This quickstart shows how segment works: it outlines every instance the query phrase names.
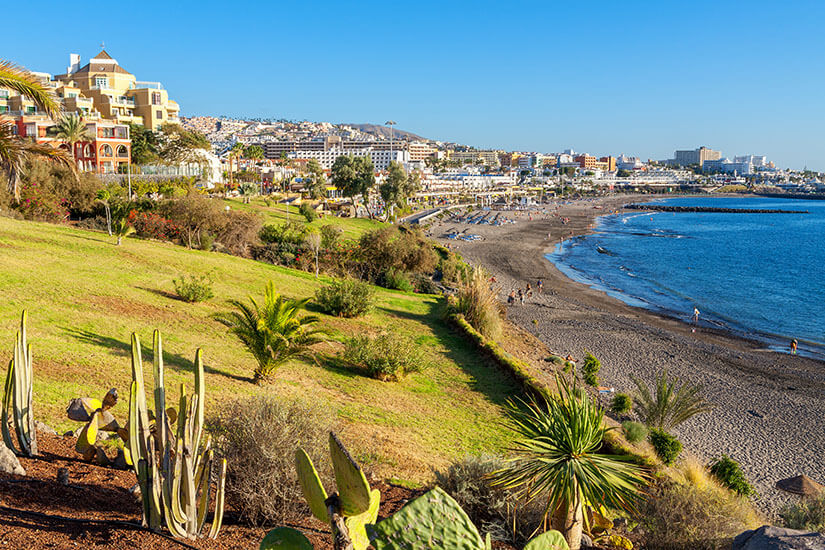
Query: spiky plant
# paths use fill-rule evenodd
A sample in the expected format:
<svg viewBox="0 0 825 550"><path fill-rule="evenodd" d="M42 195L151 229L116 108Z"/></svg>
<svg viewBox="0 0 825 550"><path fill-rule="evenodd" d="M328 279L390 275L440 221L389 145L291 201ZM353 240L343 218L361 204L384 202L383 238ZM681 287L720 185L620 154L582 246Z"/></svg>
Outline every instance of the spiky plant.
<svg viewBox="0 0 825 550"><path fill-rule="evenodd" d="M254 298L249 297L249 304L236 300L229 301L237 310L216 315L216 320L229 328L252 354L259 365L254 372L254 380L259 383L271 375L280 365L297 356L311 356L310 347L321 341L322 330L315 328L318 318L310 315L299 316L309 299L299 300L286 299L276 291L274 284L271 281L267 284L264 303L260 305Z"/></svg>
<svg viewBox="0 0 825 550"><path fill-rule="evenodd" d="M76 160L74 149L76 143L92 139L81 117L75 114L70 113L63 116L58 122L56 126L56 137L69 146L72 159Z"/></svg>
<svg viewBox="0 0 825 550"><path fill-rule="evenodd" d="M41 157L75 169L75 165L65 151L18 136L14 124L0 116L0 168L8 174L8 189L17 204L20 200L20 180L29 159L36 157ZM39 109L53 118L57 116L60 108L55 96L40 82L37 76L8 61L0 60L0 88L9 88L31 99Z"/></svg>
<svg viewBox="0 0 825 550"><path fill-rule="evenodd" d="M625 456L599 454L606 433L611 429L604 426L604 411L590 399L577 385L557 376L558 395L550 400L519 402L510 402L509 416L516 435L512 451L515 455L507 460L506 466L494 474L494 485L517 489L528 502L540 497L547 499L546 516L552 514L551 525L562 533L572 550L580 549L583 523L583 508L586 503L592 507L604 506L630 510L646 479L646 473Z"/></svg>
<svg viewBox="0 0 825 550"><path fill-rule="evenodd" d="M114 221L112 225L114 234L117 238L116 245L121 245L122 239L130 235L136 231L133 225L129 222L128 218L124 216L125 217L120 217Z"/></svg>
<svg viewBox="0 0 825 550"><path fill-rule="evenodd" d="M630 376L637 388L635 395L636 407L637 412L647 425L661 430L668 431L696 415L710 411L712 407L701 395L702 387L685 382L676 388L677 380L669 381L667 371L661 371L656 380L655 393L638 377Z"/></svg>

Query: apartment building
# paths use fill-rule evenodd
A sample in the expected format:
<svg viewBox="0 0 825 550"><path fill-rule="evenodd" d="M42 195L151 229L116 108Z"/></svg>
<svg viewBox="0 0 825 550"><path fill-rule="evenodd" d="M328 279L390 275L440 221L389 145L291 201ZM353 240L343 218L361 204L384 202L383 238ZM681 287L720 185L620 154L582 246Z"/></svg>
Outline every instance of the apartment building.
<svg viewBox="0 0 825 550"><path fill-rule="evenodd" d="M499 166L499 152L495 151L477 151L450 151L448 154L448 159L452 161L456 161L462 164L482 164L490 166Z"/></svg>
<svg viewBox="0 0 825 550"><path fill-rule="evenodd" d="M408 161L423 161L438 154L437 149L428 144L419 142L396 141L392 142L385 140L376 141L360 140L348 140L336 135L330 135L309 140L275 140L255 143L263 148L265 157L269 159L279 159L284 153L288 156L293 153L312 151L319 152L337 151L341 150L351 152L367 150L390 152L402 151L408 153L409 157Z"/></svg>
<svg viewBox="0 0 825 550"><path fill-rule="evenodd" d="M721 152L717 151L701 146L700 148L693 150L677 150L674 154L674 163L684 166L695 164L702 166L705 161L710 160L721 160Z"/></svg>
<svg viewBox="0 0 825 550"><path fill-rule="evenodd" d="M398 150L354 149L335 148L327 150L302 150L286 153L288 158L299 160L307 160L316 159L325 170L331 169L336 159L341 156L369 157L371 160L376 171L380 171L387 170L391 161L395 161L403 165L410 163L410 154L408 151Z"/></svg>
<svg viewBox="0 0 825 550"><path fill-rule="evenodd" d="M179 123L179 105L169 98L167 90L158 82L138 81L134 75L126 70L104 50L102 50L84 66L80 67L80 55L70 54L70 64L67 68L66 73L54 76L50 83L67 111L73 111L88 115L98 113L103 119L123 123L137 123L153 130L159 129L164 123Z"/></svg>
<svg viewBox="0 0 825 550"><path fill-rule="evenodd" d="M749 175L753 173L753 163L749 160L733 161L727 158L714 160L707 160L702 163L702 170L705 172L718 172L730 174Z"/></svg>
<svg viewBox="0 0 825 550"><path fill-rule="evenodd" d="M131 153L131 142L128 125L100 119L86 121L86 129L89 139L74 144L74 150L69 149L69 145L62 142L56 138L56 122L43 114L22 114L13 118L18 135L32 139L38 143L52 145L57 148L66 149L74 158L80 170L102 174L117 173L125 173L130 163Z"/></svg>

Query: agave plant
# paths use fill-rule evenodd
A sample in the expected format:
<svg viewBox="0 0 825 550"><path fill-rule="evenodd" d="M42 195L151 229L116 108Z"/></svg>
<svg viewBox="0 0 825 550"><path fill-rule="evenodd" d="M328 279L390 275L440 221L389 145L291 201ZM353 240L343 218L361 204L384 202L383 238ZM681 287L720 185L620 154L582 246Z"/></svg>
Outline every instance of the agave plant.
<svg viewBox="0 0 825 550"><path fill-rule="evenodd" d="M237 311L216 315L216 320L229 328L252 354L258 365L254 372L254 380L259 383L268 377L282 364L295 357L311 355L309 347L321 341L322 330L314 328L318 320L316 316L299 316L300 311L304 308L309 299L299 300L284 299L276 290L274 285L271 281L267 284L264 303L260 306L253 297L249 297L250 305L235 299L230 302Z"/></svg>
<svg viewBox="0 0 825 550"><path fill-rule="evenodd" d="M4 445L18 454L30 457L38 455L38 451L32 404L33 400L32 384L33 380L32 361L32 349L27 340L27 313L24 309L21 315L20 327L16 335L13 356L9 363L0 416L0 426ZM17 442L15 447L9 428L9 413L11 409L13 424Z"/></svg>
<svg viewBox="0 0 825 550"><path fill-rule="evenodd" d="M515 455L508 460L506 466L494 474L494 485L518 489L523 497L529 501L538 498L547 498L546 516L552 513L551 526L563 534L571 550L579 550L584 521L583 512L585 505L596 507L603 506L630 510L642 487L646 482L646 474L627 457L598 453L609 429L603 423L604 411L590 400L585 392L562 377L557 377L558 395L549 400L521 402L510 402L509 414L516 437L512 450Z"/></svg>
<svg viewBox="0 0 825 550"><path fill-rule="evenodd" d="M647 425L667 431L693 417L711 410L711 406L701 395L702 387L685 382L677 388L676 381L669 381L667 371L662 371L656 379L655 395L643 381L633 376L631 378L638 390L635 395L636 407L637 412Z"/></svg>

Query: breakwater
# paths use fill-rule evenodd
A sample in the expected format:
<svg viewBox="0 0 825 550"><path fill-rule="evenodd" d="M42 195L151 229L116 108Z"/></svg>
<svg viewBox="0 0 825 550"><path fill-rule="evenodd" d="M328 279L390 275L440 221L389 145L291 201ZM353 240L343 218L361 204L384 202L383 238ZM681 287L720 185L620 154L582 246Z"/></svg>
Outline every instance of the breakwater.
<svg viewBox="0 0 825 550"><path fill-rule="evenodd" d="M714 207L692 206L659 205L657 204L628 204L623 206L625 209L636 210L657 211L679 213L727 213L731 214L735 213L756 214L808 214L810 211L775 209L726 208Z"/></svg>

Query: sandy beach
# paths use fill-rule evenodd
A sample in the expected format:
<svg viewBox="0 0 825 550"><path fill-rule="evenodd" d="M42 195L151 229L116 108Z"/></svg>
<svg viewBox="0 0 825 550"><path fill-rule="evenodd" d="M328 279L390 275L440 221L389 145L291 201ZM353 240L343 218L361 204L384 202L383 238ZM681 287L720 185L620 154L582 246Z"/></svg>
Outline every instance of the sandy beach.
<svg viewBox="0 0 825 550"><path fill-rule="evenodd" d="M581 358L586 348L601 360L601 383L629 393L634 387L629 376L635 375L650 383L662 368L677 378L703 385L706 398L715 406L712 412L691 419L674 430L688 451L706 462L724 453L738 460L759 494L755 504L768 513L776 512L782 503L796 497L775 490L775 481L802 473L825 483L825 362L771 351L764 344L702 326L695 331L685 322L631 306L566 277L543 257L562 239L590 231L595 218L634 200L629 195L561 205L557 216L538 214L531 222L525 212L502 213L518 223L499 226L462 224L446 220L430 226L430 235L452 246L471 264L484 266L499 282L503 301L511 290L544 280L544 294L536 294L523 305L507 306L508 318L539 338L558 354ZM482 240L468 242L445 239L449 229L480 235Z"/></svg>

